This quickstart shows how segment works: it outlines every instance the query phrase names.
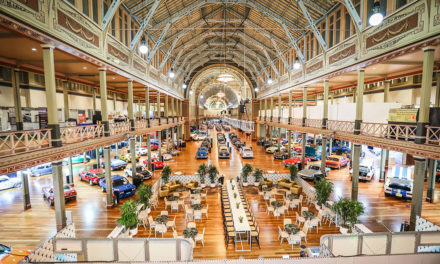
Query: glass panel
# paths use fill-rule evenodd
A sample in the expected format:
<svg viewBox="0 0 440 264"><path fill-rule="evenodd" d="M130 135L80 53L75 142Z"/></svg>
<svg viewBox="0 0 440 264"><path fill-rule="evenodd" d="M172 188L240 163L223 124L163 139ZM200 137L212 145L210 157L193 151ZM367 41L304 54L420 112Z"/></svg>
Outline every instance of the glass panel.
<svg viewBox="0 0 440 264"><path fill-rule="evenodd" d="M87 16L89 16L90 15L89 10L89 0L82 0L83 13Z"/></svg>
<svg viewBox="0 0 440 264"><path fill-rule="evenodd" d="M408 1L406 0L396 0L396 9L398 9L402 7L408 3Z"/></svg>
<svg viewBox="0 0 440 264"><path fill-rule="evenodd" d="M349 36L350 38L351 28L351 18L349 13L347 12L345 15L345 38L346 40Z"/></svg>
<svg viewBox="0 0 440 264"><path fill-rule="evenodd" d="M96 23L98 23L98 0L92 0L92 5L93 21Z"/></svg>

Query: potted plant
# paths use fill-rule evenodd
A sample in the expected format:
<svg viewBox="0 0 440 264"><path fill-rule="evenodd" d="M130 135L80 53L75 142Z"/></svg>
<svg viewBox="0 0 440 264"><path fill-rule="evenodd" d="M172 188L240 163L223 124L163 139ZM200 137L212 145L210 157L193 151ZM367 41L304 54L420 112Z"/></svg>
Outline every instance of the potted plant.
<svg viewBox="0 0 440 264"><path fill-rule="evenodd" d="M235 199L237 197L237 193L236 193L233 194Z"/></svg>
<svg viewBox="0 0 440 264"><path fill-rule="evenodd" d="M208 167L205 163L201 163L203 164L200 164L198 169L197 171L199 175L201 186L202 188L206 187L205 180L206 175L208 171Z"/></svg>
<svg viewBox="0 0 440 264"><path fill-rule="evenodd" d="M289 165L290 180L294 181L297 175L298 169L296 165L291 165L290 167Z"/></svg>
<svg viewBox="0 0 440 264"><path fill-rule="evenodd" d="M261 169L257 168L255 168L254 173L255 180L254 184L255 186L259 186L260 184L260 182L263 176L263 171Z"/></svg>
<svg viewBox="0 0 440 264"><path fill-rule="evenodd" d="M211 188L214 188L216 186L215 182L216 176L217 178L218 171L216 167L217 166L211 165L209 165L208 170L208 176L210 180L211 184L210 185Z"/></svg>
<svg viewBox="0 0 440 264"><path fill-rule="evenodd" d="M236 202L236 208L239 209L241 203L240 202Z"/></svg>
<svg viewBox="0 0 440 264"><path fill-rule="evenodd" d="M248 163L246 163L243 167L242 169L241 176L243 180L243 186L248 186L248 177L249 173L251 173L253 169L251 165Z"/></svg>
<svg viewBox="0 0 440 264"><path fill-rule="evenodd" d="M136 211L136 204L134 200L130 200L121 205L121 218L117 219L117 223L125 227L126 230L129 230L129 234L133 236L137 234L138 230L138 221Z"/></svg>
<svg viewBox="0 0 440 264"><path fill-rule="evenodd" d="M243 221L243 216L239 216L239 220L241 224Z"/></svg>
<svg viewBox="0 0 440 264"><path fill-rule="evenodd" d="M316 197L315 198L320 206L326 203L328 200L332 191L333 191L333 184L323 177L320 180L316 181L314 186L315 190Z"/></svg>
<svg viewBox="0 0 440 264"><path fill-rule="evenodd" d="M365 209L362 203L355 200L353 200L346 198L341 198L340 200L333 205L333 210L338 214L341 216L343 223L342 227L344 227L348 229L348 233L351 233L353 225L357 222L359 216L363 214Z"/></svg>
<svg viewBox="0 0 440 264"><path fill-rule="evenodd" d="M231 187L233 191L235 189L235 185L233 185Z"/></svg>
<svg viewBox="0 0 440 264"><path fill-rule="evenodd" d="M169 166L165 166L162 171L161 174L161 178L165 184L166 183L167 183L170 177L171 173L171 168Z"/></svg>
<svg viewBox="0 0 440 264"><path fill-rule="evenodd" d="M233 183L233 179L231 177L230 181L231 185Z"/></svg>
<svg viewBox="0 0 440 264"><path fill-rule="evenodd" d="M149 207L150 203L149 201L152 195L152 185L150 184L144 184L142 183L138 188L138 189L137 193L139 198L138 201L139 204L143 204L143 209L146 209L150 214L150 209Z"/></svg>

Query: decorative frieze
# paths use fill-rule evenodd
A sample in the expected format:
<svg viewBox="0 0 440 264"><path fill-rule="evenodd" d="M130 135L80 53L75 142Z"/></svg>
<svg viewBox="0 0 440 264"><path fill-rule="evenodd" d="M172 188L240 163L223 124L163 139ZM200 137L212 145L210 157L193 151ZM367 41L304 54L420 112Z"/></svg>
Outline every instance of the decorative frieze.
<svg viewBox="0 0 440 264"><path fill-rule="evenodd" d="M17 1L32 9L36 12L40 11L39 10L39 0L19 0Z"/></svg>
<svg viewBox="0 0 440 264"><path fill-rule="evenodd" d="M112 45L110 44L108 44L107 51L109 54L123 62L127 64L129 63L129 57L118 49Z"/></svg>
<svg viewBox="0 0 440 264"><path fill-rule="evenodd" d="M329 63L330 65L337 62L349 57L355 54L356 50L355 44L350 46L334 54L329 57Z"/></svg>
<svg viewBox="0 0 440 264"><path fill-rule="evenodd" d="M146 67L142 64L138 62L135 60L133 60L133 67L137 70L142 73L145 73L146 71Z"/></svg>
<svg viewBox="0 0 440 264"><path fill-rule="evenodd" d="M58 24L72 33L78 37L92 44L97 47L99 47L99 39L98 35L95 34L76 21L75 19L71 18L64 13L60 10L58 8Z"/></svg>
<svg viewBox="0 0 440 264"><path fill-rule="evenodd" d="M308 74L312 73L322 68L323 66L323 62L322 60L318 62L307 67L306 72Z"/></svg>

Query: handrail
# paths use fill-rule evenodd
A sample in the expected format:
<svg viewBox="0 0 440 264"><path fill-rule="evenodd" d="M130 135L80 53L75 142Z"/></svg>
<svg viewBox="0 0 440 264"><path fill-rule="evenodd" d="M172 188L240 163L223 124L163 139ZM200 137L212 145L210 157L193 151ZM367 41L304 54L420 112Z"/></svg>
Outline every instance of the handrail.
<svg viewBox="0 0 440 264"><path fill-rule="evenodd" d="M51 148L51 129L38 129L36 130L26 130L6 132L0 132L0 156L4 156L11 155L18 153L47 148Z"/></svg>
<svg viewBox="0 0 440 264"><path fill-rule="evenodd" d="M431 144L440 145L440 127L428 126L426 126L427 131L426 136L426 144Z"/></svg>
<svg viewBox="0 0 440 264"><path fill-rule="evenodd" d="M74 143L79 142L90 139L103 137L104 135L104 127L101 123L100 125L88 125L84 126L66 127L61 127L60 129L61 139L64 145L65 144Z"/></svg>
<svg viewBox="0 0 440 264"><path fill-rule="evenodd" d="M255 131L255 122L251 121L236 119L231 118L227 117L223 117L222 120L235 128L240 129L246 132L251 132Z"/></svg>

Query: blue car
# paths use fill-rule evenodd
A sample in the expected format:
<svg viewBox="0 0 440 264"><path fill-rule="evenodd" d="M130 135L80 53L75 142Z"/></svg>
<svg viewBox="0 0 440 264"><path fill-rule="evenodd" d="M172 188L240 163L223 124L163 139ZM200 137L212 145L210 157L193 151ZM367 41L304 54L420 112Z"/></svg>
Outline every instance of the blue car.
<svg viewBox="0 0 440 264"><path fill-rule="evenodd" d="M349 153L351 151L349 147L345 146L337 145L333 145L332 148L332 152L339 153L337 152L345 153Z"/></svg>
<svg viewBox="0 0 440 264"><path fill-rule="evenodd" d="M126 168L127 164L127 163L122 160L118 159L112 159L110 164L111 170L124 170ZM105 167L105 162L102 162L102 166Z"/></svg>
<svg viewBox="0 0 440 264"><path fill-rule="evenodd" d="M52 167L51 163L45 163L29 169L25 172L29 175L33 177L36 177L44 175L51 174L52 172Z"/></svg>
<svg viewBox="0 0 440 264"><path fill-rule="evenodd" d="M196 159L207 159L208 157L208 148L204 147L199 147L198 151L197 149Z"/></svg>
<svg viewBox="0 0 440 264"><path fill-rule="evenodd" d="M85 160L84 158L84 154L79 154L72 156L72 164L85 163L89 162L91 159L91 157L87 155L86 156ZM63 161L63 165L67 165L69 161L69 158L64 158Z"/></svg>
<svg viewBox="0 0 440 264"><path fill-rule="evenodd" d="M120 175L113 175L112 177L112 181L113 187L112 192L114 193L115 190L119 190L119 199L125 198L133 195L136 193L136 189L135 185L131 184L126 178ZM105 178L102 178L99 183L99 187L100 186L102 191L105 192L107 191Z"/></svg>

